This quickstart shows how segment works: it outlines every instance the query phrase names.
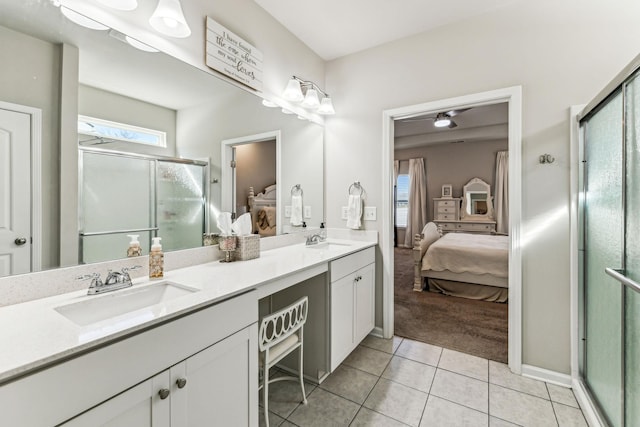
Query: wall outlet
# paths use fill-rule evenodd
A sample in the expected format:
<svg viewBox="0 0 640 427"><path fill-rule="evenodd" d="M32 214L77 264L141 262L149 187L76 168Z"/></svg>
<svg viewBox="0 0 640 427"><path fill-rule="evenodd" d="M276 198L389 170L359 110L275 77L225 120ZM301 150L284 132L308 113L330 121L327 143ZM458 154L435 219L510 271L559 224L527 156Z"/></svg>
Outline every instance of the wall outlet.
<svg viewBox="0 0 640 427"><path fill-rule="evenodd" d="M365 207L364 210L364 220L371 221L375 221L377 218L377 209L374 205L374 207Z"/></svg>
<svg viewBox="0 0 640 427"><path fill-rule="evenodd" d="M290 218L291 216L291 206L285 206L285 209L284 214L286 218Z"/></svg>
<svg viewBox="0 0 640 427"><path fill-rule="evenodd" d="M310 219L312 215L311 214L311 206L306 205L305 207L304 205L304 218L309 219Z"/></svg>

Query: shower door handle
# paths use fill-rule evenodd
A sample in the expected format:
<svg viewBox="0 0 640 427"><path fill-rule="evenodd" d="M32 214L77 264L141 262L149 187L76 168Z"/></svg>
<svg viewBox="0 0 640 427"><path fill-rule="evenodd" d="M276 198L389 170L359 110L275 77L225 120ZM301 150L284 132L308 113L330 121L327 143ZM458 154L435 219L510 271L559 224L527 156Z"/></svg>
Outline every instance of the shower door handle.
<svg viewBox="0 0 640 427"><path fill-rule="evenodd" d="M619 270L611 268L605 268L606 275L607 274L615 279L625 286L633 290L638 293L640 293L640 284L628 277L623 274L624 270Z"/></svg>

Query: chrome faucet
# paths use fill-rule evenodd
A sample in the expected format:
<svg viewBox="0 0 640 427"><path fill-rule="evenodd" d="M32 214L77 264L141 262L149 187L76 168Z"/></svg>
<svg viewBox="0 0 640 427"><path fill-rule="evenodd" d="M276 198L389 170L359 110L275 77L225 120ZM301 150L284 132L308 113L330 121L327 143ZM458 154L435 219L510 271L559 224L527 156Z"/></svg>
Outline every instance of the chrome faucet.
<svg viewBox="0 0 640 427"><path fill-rule="evenodd" d="M107 277L103 283L99 273L95 273L90 276L92 280L87 292L88 295L100 294L132 286L132 282L127 268L123 268L120 273L109 270Z"/></svg>
<svg viewBox="0 0 640 427"><path fill-rule="evenodd" d="M305 245L306 244L307 246L316 245L319 243L324 241L326 239L320 234L315 234L307 236Z"/></svg>

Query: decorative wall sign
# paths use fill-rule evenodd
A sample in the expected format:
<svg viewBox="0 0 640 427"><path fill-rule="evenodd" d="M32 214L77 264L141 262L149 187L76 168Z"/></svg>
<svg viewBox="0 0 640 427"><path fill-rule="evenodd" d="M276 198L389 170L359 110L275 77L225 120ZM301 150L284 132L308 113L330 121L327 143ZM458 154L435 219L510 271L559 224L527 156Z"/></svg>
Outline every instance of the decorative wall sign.
<svg viewBox="0 0 640 427"><path fill-rule="evenodd" d="M211 68L258 91L262 91L262 77L263 57L262 52L211 18L207 16L206 51L206 65Z"/></svg>

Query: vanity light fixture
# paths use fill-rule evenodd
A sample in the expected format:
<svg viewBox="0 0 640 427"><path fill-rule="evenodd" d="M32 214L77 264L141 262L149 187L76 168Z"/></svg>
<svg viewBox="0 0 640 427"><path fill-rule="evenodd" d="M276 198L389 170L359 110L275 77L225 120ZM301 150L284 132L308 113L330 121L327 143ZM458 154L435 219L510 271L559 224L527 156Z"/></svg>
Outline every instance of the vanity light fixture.
<svg viewBox="0 0 640 427"><path fill-rule="evenodd" d="M158 52L158 50L137 40L130 37L114 29L110 29L108 34L112 37L135 48L146 52L150 52L154 53Z"/></svg>
<svg viewBox="0 0 640 427"><path fill-rule="evenodd" d="M331 99L329 95L318 87L314 82L302 80L294 75L289 81L282 95L284 99L292 102L301 103L301 106L311 110L315 110L318 114L328 115L335 114Z"/></svg>
<svg viewBox="0 0 640 427"><path fill-rule="evenodd" d="M294 112L290 110L283 108L281 109L282 113L287 114L294 114Z"/></svg>
<svg viewBox="0 0 640 427"><path fill-rule="evenodd" d="M100 23L70 9L60 4L60 9L63 15L68 19L78 25L94 30L108 30L108 27Z"/></svg>
<svg viewBox="0 0 640 427"><path fill-rule="evenodd" d="M191 31L187 23L182 10L181 4L179 0L159 0L156 8L149 20L150 25L157 31L168 36L179 38L185 38L191 36Z"/></svg>
<svg viewBox="0 0 640 427"><path fill-rule="evenodd" d="M262 105L266 107L273 108L277 107L279 106L275 103L267 99L262 99Z"/></svg>
<svg viewBox="0 0 640 427"><path fill-rule="evenodd" d="M96 0L100 3L113 9L127 11L131 11L136 9L138 5L137 0Z"/></svg>

